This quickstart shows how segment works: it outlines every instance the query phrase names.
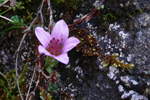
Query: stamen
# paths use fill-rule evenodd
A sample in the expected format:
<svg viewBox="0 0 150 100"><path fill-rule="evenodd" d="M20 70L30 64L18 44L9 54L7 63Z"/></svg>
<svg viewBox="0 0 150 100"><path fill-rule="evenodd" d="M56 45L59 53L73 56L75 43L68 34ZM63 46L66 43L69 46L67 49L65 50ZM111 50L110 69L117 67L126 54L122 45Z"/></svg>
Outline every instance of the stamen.
<svg viewBox="0 0 150 100"><path fill-rule="evenodd" d="M48 46L47 50L53 55L57 56L61 54L62 52L62 46L63 48L62 40L63 40L62 38L60 42L58 39L53 38L48 45Z"/></svg>

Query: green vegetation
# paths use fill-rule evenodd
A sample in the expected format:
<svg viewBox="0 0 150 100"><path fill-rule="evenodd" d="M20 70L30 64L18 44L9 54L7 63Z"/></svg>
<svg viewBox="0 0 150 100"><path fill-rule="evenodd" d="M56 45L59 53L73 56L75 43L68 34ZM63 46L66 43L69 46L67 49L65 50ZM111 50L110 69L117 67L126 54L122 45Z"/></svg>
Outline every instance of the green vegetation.
<svg viewBox="0 0 150 100"><path fill-rule="evenodd" d="M20 20L17 15L14 16L12 16L11 19L12 21L9 23L13 24L11 27L7 28L4 30L0 32L0 35L5 32L15 28L22 28L27 27L26 23L25 25L23 19L21 18Z"/></svg>
<svg viewBox="0 0 150 100"><path fill-rule="evenodd" d="M11 70L5 75L6 79L1 75L0 77L2 77L0 80L0 91L1 97L0 95L0 100L15 100L20 96L18 96L19 94L16 81L14 81L16 78L15 74L15 70ZM19 77L19 83L21 91L21 92L25 98L26 87L27 83L25 77L24 77L27 70L28 64L26 63L24 68L20 76Z"/></svg>
<svg viewBox="0 0 150 100"><path fill-rule="evenodd" d="M20 1L14 2L11 4L11 2L9 2L6 4L8 7L9 8L5 7L2 7L0 10L0 15L6 18L0 19L0 21L1 27L0 27L2 30L0 31L0 35L7 31L11 30L12 29L20 28L24 28L28 26L24 24L24 21L29 17L26 17L20 18L20 13L21 15L20 11L26 9L26 6L24 5L27 5L31 3L31 0L25 0L27 1L21 0ZM2 3L6 0L1 0L0 3ZM7 26L7 28L4 27ZM11 13L8 12L13 12ZM7 23L5 22L8 21ZM8 13L10 14L7 14Z"/></svg>
<svg viewBox="0 0 150 100"><path fill-rule="evenodd" d="M110 13L109 13L105 15L103 15L103 19L106 23L107 21L109 18L109 17L113 19L116 19L116 17Z"/></svg>
<svg viewBox="0 0 150 100"><path fill-rule="evenodd" d="M0 0L0 3L2 3L6 0Z"/></svg>

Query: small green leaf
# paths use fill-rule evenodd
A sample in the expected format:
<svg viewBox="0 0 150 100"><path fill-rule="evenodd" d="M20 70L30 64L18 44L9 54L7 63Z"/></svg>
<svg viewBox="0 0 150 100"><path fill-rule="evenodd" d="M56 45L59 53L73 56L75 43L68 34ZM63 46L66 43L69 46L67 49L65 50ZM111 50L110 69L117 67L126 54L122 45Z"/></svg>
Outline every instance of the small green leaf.
<svg viewBox="0 0 150 100"><path fill-rule="evenodd" d="M104 9L104 5L101 5L101 9Z"/></svg>
<svg viewBox="0 0 150 100"><path fill-rule="evenodd" d="M56 92L57 88L57 84L52 82L51 82L48 88L48 91L51 92Z"/></svg>
<svg viewBox="0 0 150 100"><path fill-rule="evenodd" d="M7 93L8 96L13 100L14 100L14 99L5 85L3 80L0 79L0 83L2 83L2 85Z"/></svg>
<svg viewBox="0 0 150 100"><path fill-rule="evenodd" d="M41 96L39 97L43 100L45 100L43 96Z"/></svg>
<svg viewBox="0 0 150 100"><path fill-rule="evenodd" d="M48 66L47 65L46 70L50 75L52 71L52 67Z"/></svg>

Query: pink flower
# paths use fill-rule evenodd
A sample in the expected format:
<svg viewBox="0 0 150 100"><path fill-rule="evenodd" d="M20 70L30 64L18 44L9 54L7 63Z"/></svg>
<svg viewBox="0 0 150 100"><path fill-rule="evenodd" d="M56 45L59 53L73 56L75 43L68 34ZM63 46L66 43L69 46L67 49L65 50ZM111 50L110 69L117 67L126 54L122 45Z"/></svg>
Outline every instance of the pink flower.
<svg viewBox="0 0 150 100"><path fill-rule="evenodd" d="M67 52L74 48L76 45L80 43L80 42L77 38L73 37L69 37L68 39L69 34L69 30L67 25L64 20L61 20L57 22L54 27L51 34L50 34L47 32L41 27L37 27L35 28L35 32L36 36L41 43L43 45L39 45L38 50L40 54L44 54L48 56L52 57L61 62L65 64L68 64L69 60L69 58Z"/></svg>

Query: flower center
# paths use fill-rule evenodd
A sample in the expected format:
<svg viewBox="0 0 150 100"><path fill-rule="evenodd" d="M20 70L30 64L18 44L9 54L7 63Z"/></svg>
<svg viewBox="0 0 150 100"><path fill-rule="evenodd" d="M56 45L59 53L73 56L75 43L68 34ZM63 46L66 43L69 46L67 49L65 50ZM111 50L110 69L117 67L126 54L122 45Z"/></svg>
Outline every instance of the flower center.
<svg viewBox="0 0 150 100"><path fill-rule="evenodd" d="M57 56L61 54L62 52L62 48L63 46L62 42L57 39L53 38L48 45L48 46L47 50L53 55Z"/></svg>

